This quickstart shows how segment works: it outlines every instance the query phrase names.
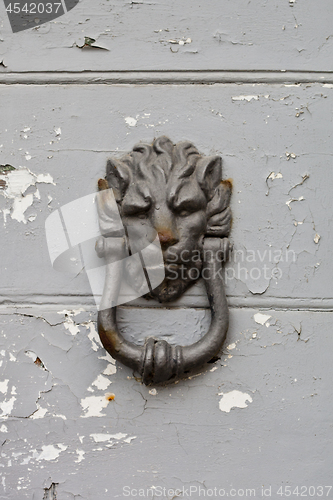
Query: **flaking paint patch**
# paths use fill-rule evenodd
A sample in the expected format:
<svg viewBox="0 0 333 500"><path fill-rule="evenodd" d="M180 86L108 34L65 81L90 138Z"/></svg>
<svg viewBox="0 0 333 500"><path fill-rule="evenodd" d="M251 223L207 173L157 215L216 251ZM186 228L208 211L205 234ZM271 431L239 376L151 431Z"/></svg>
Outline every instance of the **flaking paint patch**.
<svg viewBox="0 0 333 500"><path fill-rule="evenodd" d="M96 380L91 384L95 386L100 390L106 390L111 383L111 381L102 375L99 375L96 379Z"/></svg>
<svg viewBox="0 0 333 500"><path fill-rule="evenodd" d="M95 434L90 434L90 437L97 443L105 442L113 440L120 440L127 437L127 434L121 433L113 434L113 435L105 433L93 433Z"/></svg>
<svg viewBox="0 0 333 500"><path fill-rule="evenodd" d="M245 101L250 102L252 100L259 100L259 95L241 95L237 96L233 96L232 99L231 97L232 101Z"/></svg>
<svg viewBox="0 0 333 500"><path fill-rule="evenodd" d="M69 310L65 309L61 311L59 311L56 313L60 315L71 316L76 316L82 312L83 312L86 310L82 308L78 308L80 309L75 309Z"/></svg>
<svg viewBox="0 0 333 500"><path fill-rule="evenodd" d="M4 222L4 226L6 226L7 222L7 217L10 213L10 210L8 209L4 209L2 210Z"/></svg>
<svg viewBox="0 0 333 500"><path fill-rule="evenodd" d="M90 322L84 324L84 325L89 331L88 337L92 344L92 348L94 351L98 351L102 346L101 342L94 323L90 321Z"/></svg>
<svg viewBox="0 0 333 500"><path fill-rule="evenodd" d="M81 418L97 417L101 417L106 416L102 411L109 403L108 399L104 396L89 396L83 399L82 399L80 403L85 413Z"/></svg>
<svg viewBox="0 0 333 500"><path fill-rule="evenodd" d="M270 315L266 315L261 313L256 313L253 317L256 323L263 325L272 317Z"/></svg>
<svg viewBox="0 0 333 500"><path fill-rule="evenodd" d="M42 447L42 451L38 457L37 456L37 461L45 460L48 461L56 460L60 455L60 453L66 450L68 447L60 443L55 446L53 445L43 445Z"/></svg>
<svg viewBox="0 0 333 500"><path fill-rule="evenodd" d="M63 324L66 329L72 334L70 335L76 336L79 332L80 331L79 326L75 324L72 318L68 317L64 323Z"/></svg>
<svg viewBox="0 0 333 500"><path fill-rule="evenodd" d="M114 375L116 372L116 368L115 363L110 363L103 372L104 375Z"/></svg>
<svg viewBox="0 0 333 500"><path fill-rule="evenodd" d="M252 403L253 399L250 395L237 390L234 390L228 393L219 393L222 397L219 403L219 408L221 411L229 413L232 408L245 408L248 406L246 402Z"/></svg>
<svg viewBox="0 0 333 500"><path fill-rule="evenodd" d="M269 176L268 175L268 179L272 179L273 180L283 178L283 177L282 173L278 172L279 173L271 172Z"/></svg>
<svg viewBox="0 0 333 500"><path fill-rule="evenodd" d="M290 204L293 202L299 201L303 201L305 200L304 196L300 196L298 199L296 198L291 199L286 202L287 207L288 205L289 210L291 210Z"/></svg>
<svg viewBox="0 0 333 500"><path fill-rule="evenodd" d="M112 445L117 441L122 441L125 443L130 444L132 440L136 439L137 436L128 436L128 434L120 433L121 432L114 434L101 433L91 434L90 433L90 437L94 440L95 443L107 443Z"/></svg>
<svg viewBox="0 0 333 500"><path fill-rule="evenodd" d="M39 419L44 418L46 414L48 411L47 409L40 407L40 406L37 402L37 406L38 408L36 412L35 412L31 415L31 419Z"/></svg>
<svg viewBox="0 0 333 500"><path fill-rule="evenodd" d="M137 119L136 119L132 117L129 116L125 118L125 121L128 126L132 127L136 126L137 122Z"/></svg>
<svg viewBox="0 0 333 500"><path fill-rule="evenodd" d="M99 356L98 359L105 360L109 362L109 364L105 369L103 372L103 374L108 375L112 375L116 373L117 369L115 362L115 361L107 351L105 354L105 356ZM97 331L96 334L97 336Z"/></svg>
<svg viewBox="0 0 333 500"><path fill-rule="evenodd" d="M6 224L6 215L11 212L11 217L12 219L25 224L28 222L25 216L26 210L34 203L34 195L31 193L25 194L28 188L40 183L51 184L55 185L52 176L49 174L40 174L36 175L27 168L25 167L10 171L5 174L0 174L0 178L5 184L5 189L1 190L2 195L9 200L13 200L11 210L6 209L6 214L3 210L4 217L4 221ZM41 198L37 188L35 195L36 200Z"/></svg>
<svg viewBox="0 0 333 500"><path fill-rule="evenodd" d="M85 451L83 450L77 449L76 452L78 454L78 458L74 461L77 463L79 463L83 461L85 457L84 458Z"/></svg>
<svg viewBox="0 0 333 500"><path fill-rule="evenodd" d="M0 382L0 392L3 392L1 393L6 394L8 391L8 385L9 379L5 379L5 380Z"/></svg>
<svg viewBox="0 0 333 500"><path fill-rule="evenodd" d="M33 194L29 194L21 198L15 198L12 207L11 219L18 221L16 222L23 222L25 225L27 222L27 220L24 215L27 209L33 205Z"/></svg>
<svg viewBox="0 0 333 500"><path fill-rule="evenodd" d="M1 403L0 404L0 409L2 410L2 414L0 416L1 417L3 418L9 416L13 410L14 404L16 400L15 396L13 396L8 400L6 400Z"/></svg>

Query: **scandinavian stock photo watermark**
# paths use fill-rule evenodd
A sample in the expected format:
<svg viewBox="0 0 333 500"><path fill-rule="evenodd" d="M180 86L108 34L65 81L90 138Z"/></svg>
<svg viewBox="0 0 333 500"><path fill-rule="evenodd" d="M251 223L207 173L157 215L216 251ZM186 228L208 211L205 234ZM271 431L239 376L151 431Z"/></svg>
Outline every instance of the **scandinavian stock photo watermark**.
<svg viewBox="0 0 333 500"><path fill-rule="evenodd" d="M205 240L193 248L185 248L176 242L167 246L161 244L159 232L153 227L139 219L130 225L124 223L112 189L107 189L75 200L54 211L45 221L46 236L50 259L54 269L62 272L78 274L83 272L87 274L96 305L99 310L109 307L109 304L118 305L127 303L146 295L164 282L172 283L181 280L190 284L202 279L207 280L217 278L223 280L227 286L236 280L245 282L268 281L274 279L277 283L283 276L283 265L296 262L297 254L291 249L275 250L271 247L267 249L232 248L227 238L216 238L219 242L216 250L206 249ZM114 286L109 288L107 303L102 302L106 274Z"/></svg>
<svg viewBox="0 0 333 500"><path fill-rule="evenodd" d="M122 496L126 498L150 498L152 499L161 498L169 500L192 498L238 498L285 498L289 497L294 498L300 497L315 498L332 498L332 486L327 486L319 485L315 486L295 485L280 485L276 486L268 485L262 485L256 488L240 488L230 487L231 488L218 487L208 488L200 486L193 485L179 488L168 488L161 486L153 486L146 488L137 488L129 486L124 486L122 490Z"/></svg>
<svg viewBox="0 0 333 500"><path fill-rule="evenodd" d="M169 276L169 280L177 280L180 276L183 280L187 274L193 281L200 278L207 279L207 273L206 269L200 270L196 264L211 258L217 263L225 263L229 262L230 266L223 271L220 265L216 265L214 272L214 276L218 275L225 280L226 284L236 279L244 281L248 280L255 281L263 279L266 280L275 279L276 281L281 280L283 273L280 263L296 262L297 256L295 252L289 249L281 250L240 249L233 249L229 248L225 251L221 250L214 252L210 250L193 250L191 253L188 249L181 251L179 255L170 247L168 260ZM177 263L179 267L178 269L173 268L172 263Z"/></svg>

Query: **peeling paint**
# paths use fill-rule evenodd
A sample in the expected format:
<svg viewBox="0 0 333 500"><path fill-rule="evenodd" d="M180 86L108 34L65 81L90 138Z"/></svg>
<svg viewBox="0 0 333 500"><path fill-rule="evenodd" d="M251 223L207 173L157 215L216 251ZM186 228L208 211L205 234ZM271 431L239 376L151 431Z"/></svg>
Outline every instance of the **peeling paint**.
<svg viewBox="0 0 333 500"><path fill-rule="evenodd" d="M184 38L183 36L183 38L179 40L173 39L168 40L169 43L174 44L178 44L182 46L183 45L192 43L192 39L190 38Z"/></svg>
<svg viewBox="0 0 333 500"><path fill-rule="evenodd" d="M0 417L5 417L11 414L11 413L13 409L16 399L13 395L9 400L6 400L1 403L0 404L0 408L2 411L2 415L1 413Z"/></svg>
<svg viewBox="0 0 333 500"><path fill-rule="evenodd" d="M317 233L316 233L314 238L314 242L317 244L319 243L321 236Z"/></svg>
<svg viewBox="0 0 333 500"><path fill-rule="evenodd" d="M76 316L82 312L83 312L86 310L82 308L77 308L79 309L75 309L69 310L65 309L61 311L59 311L56 313L60 315L71 316Z"/></svg>
<svg viewBox="0 0 333 500"><path fill-rule="evenodd" d="M5 188L0 191L5 198L13 200L13 203L11 208L11 217L12 219L25 224L28 222L25 216L25 213L28 208L32 206L34 199L33 193L25 194L28 188L40 183L51 184L55 185L52 176L49 174L40 174L36 175L27 168L25 167L18 169L12 170L4 174L0 174L0 179L4 184ZM6 222L6 215L9 214L10 210L6 209L6 214L3 210L5 224ZM36 199L40 199L40 195L37 188L35 195Z"/></svg>
<svg viewBox="0 0 333 500"><path fill-rule="evenodd" d="M126 124L130 126L131 127L132 127L136 126L137 122L137 119L134 118L129 116L130 117L126 117L125 120Z"/></svg>
<svg viewBox="0 0 333 500"><path fill-rule="evenodd" d="M0 382L0 392L3 392L1 393L6 394L8 391L8 385L9 379L5 379L4 381Z"/></svg>
<svg viewBox="0 0 333 500"><path fill-rule="evenodd" d="M29 194L24 197L20 198L15 198L13 204L12 209L11 218L19 222L27 223L27 220L24 215L26 211L33 203L33 194Z"/></svg>
<svg viewBox="0 0 333 500"><path fill-rule="evenodd" d="M89 396L83 399L82 399L80 403L84 411L87 412L83 416L83 418L94 417L101 417L106 415L102 413L102 409L106 408L109 402L105 396Z"/></svg>
<svg viewBox="0 0 333 500"><path fill-rule="evenodd" d="M104 375L108 375L110 376L115 374L117 370L116 369L115 362L112 364L110 363L103 372Z"/></svg>
<svg viewBox="0 0 333 500"><path fill-rule="evenodd" d="M43 445L42 447L42 451L38 457L37 458L38 461L44 460L49 461L55 460L59 457L61 453L67 449L68 447L64 445L59 443L60 444L56 444L57 448L53 445Z"/></svg>
<svg viewBox="0 0 333 500"><path fill-rule="evenodd" d="M74 336L78 334L80 330L79 326L77 326L74 322L72 318L68 317L64 323L63 324L66 329Z"/></svg>
<svg viewBox="0 0 333 500"><path fill-rule="evenodd" d="M245 101L250 102L252 100L259 100L259 95L242 95L238 96L231 97L232 101Z"/></svg>
<svg viewBox="0 0 333 500"><path fill-rule="evenodd" d="M39 419L44 418L46 414L48 411L47 409L40 407L40 406L37 402L37 407L38 407L37 411L32 414L30 418L35 419Z"/></svg>
<svg viewBox="0 0 333 500"><path fill-rule="evenodd" d="M122 441L128 444L130 444L132 440L136 439L136 436L129 436L128 438L128 434L126 434L119 432L120 433L113 434L113 435L105 433L90 434L90 437L97 443L107 443L114 444L115 441Z"/></svg>
<svg viewBox="0 0 333 500"><path fill-rule="evenodd" d="M278 172L279 173L271 172L269 176L268 175L268 179L272 179L273 180L283 178L283 177L282 173Z"/></svg>
<svg viewBox="0 0 333 500"><path fill-rule="evenodd" d="M106 390L108 387L112 382L108 379L102 375L99 375L96 379L96 380L91 384L95 386L100 390Z"/></svg>
<svg viewBox="0 0 333 500"><path fill-rule="evenodd" d="M85 457L84 456L85 452L86 451L82 450L77 449L76 452L78 454L78 458L74 461L77 463L79 463L83 461Z"/></svg>
<svg viewBox="0 0 333 500"><path fill-rule="evenodd" d="M254 319L256 323L263 325L272 317L270 315L266 315L261 313L257 313L254 315Z"/></svg>
<svg viewBox="0 0 333 500"><path fill-rule="evenodd" d="M245 408L248 406L246 402L252 403L252 398L249 394L236 390L234 390L228 393L219 393L222 397L219 403L219 408L221 411L229 413L232 408Z"/></svg>
<svg viewBox="0 0 333 500"><path fill-rule="evenodd" d="M300 196L297 200L297 198L293 198L287 201L286 204L288 207L290 211L291 209L290 205L292 202L303 201L305 200L304 196Z"/></svg>
<svg viewBox="0 0 333 500"><path fill-rule="evenodd" d="M97 333L95 324L93 322L89 322L84 324L85 327L90 330L88 337L92 344L92 348L94 351L98 351L102 346L98 333Z"/></svg>

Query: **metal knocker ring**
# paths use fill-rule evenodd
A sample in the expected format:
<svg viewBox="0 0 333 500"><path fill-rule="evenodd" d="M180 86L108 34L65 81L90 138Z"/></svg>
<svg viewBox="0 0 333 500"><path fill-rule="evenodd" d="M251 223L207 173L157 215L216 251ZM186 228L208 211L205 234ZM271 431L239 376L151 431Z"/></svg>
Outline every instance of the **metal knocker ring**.
<svg viewBox="0 0 333 500"><path fill-rule="evenodd" d="M211 360L218 354L225 340L228 328L228 309L222 275L222 264L227 258L229 247L228 235L230 228L231 214L229 206L231 187L230 181L222 181L221 157L203 157L189 141L173 144L167 137L159 137L152 145L140 144L134 147L133 151L119 160L108 160L106 178L99 181L100 195L97 199L101 235L96 245L97 254L106 259L106 271L105 284L98 316L98 331L102 344L112 357L139 373L145 385L170 382L185 376ZM204 279L211 313L211 322L208 332L198 341L189 346L171 345L163 339L147 338L143 346L127 341L119 331L117 324L117 299L130 256L137 256L137 262L142 264L146 278L149 264L142 257L140 250L142 246L142 233L147 234L154 231L158 234L158 246L150 245L151 251L156 254L158 247L163 259L163 281L143 295L147 298L154 298L162 302L169 302L176 299L200 277ZM129 241L138 241L138 253L134 254ZM131 270L127 279L133 282L138 281ZM135 227L132 233L137 239L129 238L128 228ZM123 228L116 224L117 214L121 219ZM143 291L141 282L136 285Z"/></svg>

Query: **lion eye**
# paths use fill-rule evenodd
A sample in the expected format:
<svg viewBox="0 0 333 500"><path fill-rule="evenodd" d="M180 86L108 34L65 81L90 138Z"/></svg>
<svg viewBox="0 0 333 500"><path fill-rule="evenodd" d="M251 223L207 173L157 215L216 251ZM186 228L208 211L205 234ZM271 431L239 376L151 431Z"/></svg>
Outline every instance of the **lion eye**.
<svg viewBox="0 0 333 500"><path fill-rule="evenodd" d="M188 216L193 212L191 212L187 210L183 210L178 214L182 217L186 217Z"/></svg>
<svg viewBox="0 0 333 500"><path fill-rule="evenodd" d="M148 215L148 212L143 212L139 214L138 213L138 218L143 220L147 219Z"/></svg>

